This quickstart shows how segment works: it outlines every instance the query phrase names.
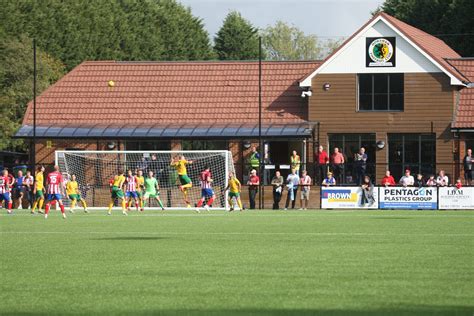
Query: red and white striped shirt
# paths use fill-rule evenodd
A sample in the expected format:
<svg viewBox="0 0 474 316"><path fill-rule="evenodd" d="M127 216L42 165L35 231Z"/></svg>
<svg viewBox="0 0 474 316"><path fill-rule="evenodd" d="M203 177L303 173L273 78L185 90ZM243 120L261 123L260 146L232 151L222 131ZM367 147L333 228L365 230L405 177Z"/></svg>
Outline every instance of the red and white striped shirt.
<svg viewBox="0 0 474 316"><path fill-rule="evenodd" d="M212 189L211 182L207 180L211 178L211 173L212 172L204 170L206 171L202 171L200 175L200 181L201 189Z"/></svg>
<svg viewBox="0 0 474 316"><path fill-rule="evenodd" d="M48 194L61 194L61 187L63 182L63 178L61 173L55 171L48 174L47 179L48 190L47 191Z"/></svg>
<svg viewBox="0 0 474 316"><path fill-rule="evenodd" d="M129 192L135 192L137 189L137 177L135 176L128 176L126 179L126 191Z"/></svg>
<svg viewBox="0 0 474 316"><path fill-rule="evenodd" d="M32 186L34 183L34 178L31 176L24 176L23 179L23 183L24 185L28 185Z"/></svg>
<svg viewBox="0 0 474 316"><path fill-rule="evenodd" d="M0 194L7 193L9 192L8 186L10 182L9 177L7 176L0 176Z"/></svg>

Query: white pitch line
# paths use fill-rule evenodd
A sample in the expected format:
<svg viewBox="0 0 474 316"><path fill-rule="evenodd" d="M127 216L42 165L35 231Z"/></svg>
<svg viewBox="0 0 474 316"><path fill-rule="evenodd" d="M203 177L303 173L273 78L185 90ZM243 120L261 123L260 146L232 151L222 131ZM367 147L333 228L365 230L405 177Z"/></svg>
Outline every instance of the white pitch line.
<svg viewBox="0 0 474 316"><path fill-rule="evenodd" d="M104 234L125 235L293 235L297 236L301 235L312 236L428 236L451 237L474 237L474 234L470 234L428 233L423 233L419 234L413 233L358 233L357 232L351 233L311 232L194 232L196 233L190 232L118 232L114 231L108 232L99 232L95 231L87 232L69 232L47 231L38 231L34 232L16 231L4 232L0 231L0 234L68 234L89 235L87 234L96 235Z"/></svg>

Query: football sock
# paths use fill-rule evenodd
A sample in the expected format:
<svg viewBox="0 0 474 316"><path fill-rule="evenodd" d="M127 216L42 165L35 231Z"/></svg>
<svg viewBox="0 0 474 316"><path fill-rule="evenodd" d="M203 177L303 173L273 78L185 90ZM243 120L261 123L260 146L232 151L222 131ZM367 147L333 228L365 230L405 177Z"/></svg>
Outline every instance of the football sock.
<svg viewBox="0 0 474 316"><path fill-rule="evenodd" d="M123 199L121 203L122 207L122 210L125 211L126 209L126 203Z"/></svg>
<svg viewBox="0 0 474 316"><path fill-rule="evenodd" d="M84 209L87 209L87 204L85 200L83 198L81 201Z"/></svg>
<svg viewBox="0 0 474 316"><path fill-rule="evenodd" d="M207 204L208 206L212 206L212 204L214 200L214 198L212 197L208 200Z"/></svg>
<svg viewBox="0 0 474 316"><path fill-rule="evenodd" d="M46 203L45 208L45 214L46 216L49 212L50 208L50 203Z"/></svg>
<svg viewBox="0 0 474 316"><path fill-rule="evenodd" d="M8 202L8 210L11 210L12 208L12 202L10 202L12 201Z"/></svg>
<svg viewBox="0 0 474 316"><path fill-rule="evenodd" d="M163 204L161 200L158 200L158 202L161 208L164 208Z"/></svg>
<svg viewBox="0 0 474 316"><path fill-rule="evenodd" d="M61 202L61 204L59 204L61 212L62 213L64 214L65 210L64 206Z"/></svg>
<svg viewBox="0 0 474 316"><path fill-rule="evenodd" d="M200 199L197 204L197 207L201 207L203 203L203 199Z"/></svg>
<svg viewBox="0 0 474 316"><path fill-rule="evenodd" d="M108 212L110 212L111 211L114 204L114 201L111 201L109 204Z"/></svg>
<svg viewBox="0 0 474 316"><path fill-rule="evenodd" d="M76 200L72 200L71 205L70 209L71 208L73 210L75 208Z"/></svg>
<svg viewBox="0 0 474 316"><path fill-rule="evenodd" d="M44 201L44 199L40 199L39 202L39 204L38 209L42 209Z"/></svg>
<svg viewBox="0 0 474 316"><path fill-rule="evenodd" d="M38 201L35 201L33 205L32 212L35 212L36 208L38 204Z"/></svg>
<svg viewBox="0 0 474 316"><path fill-rule="evenodd" d="M243 209L242 203L240 199L237 200L238 205L241 210Z"/></svg>

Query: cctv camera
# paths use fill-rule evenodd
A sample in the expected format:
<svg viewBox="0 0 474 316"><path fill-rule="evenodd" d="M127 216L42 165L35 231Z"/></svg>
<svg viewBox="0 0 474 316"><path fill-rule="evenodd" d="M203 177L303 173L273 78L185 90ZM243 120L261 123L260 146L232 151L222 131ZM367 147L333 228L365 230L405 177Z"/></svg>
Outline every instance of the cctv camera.
<svg viewBox="0 0 474 316"><path fill-rule="evenodd" d="M301 95L301 97L305 98L306 97L310 97L312 96L312 92L310 91L303 91Z"/></svg>

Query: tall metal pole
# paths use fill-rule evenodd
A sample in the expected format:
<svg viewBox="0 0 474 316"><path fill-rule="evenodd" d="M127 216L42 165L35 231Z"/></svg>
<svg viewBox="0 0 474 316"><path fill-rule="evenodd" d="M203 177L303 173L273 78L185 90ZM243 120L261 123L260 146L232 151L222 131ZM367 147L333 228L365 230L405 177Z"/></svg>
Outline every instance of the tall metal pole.
<svg viewBox="0 0 474 316"><path fill-rule="evenodd" d="M31 161L32 167L31 169L33 176L36 164L36 91L37 69L36 47L36 41L37 40L33 39L33 67L34 65L33 72L33 129L32 148L30 148L31 157Z"/></svg>
<svg viewBox="0 0 474 316"><path fill-rule="evenodd" d="M261 37L259 37L259 135L258 133L259 141L260 158L259 165L260 184L259 187L259 209L263 209L263 199L262 184L264 168L263 163L264 150L262 140L262 44Z"/></svg>

